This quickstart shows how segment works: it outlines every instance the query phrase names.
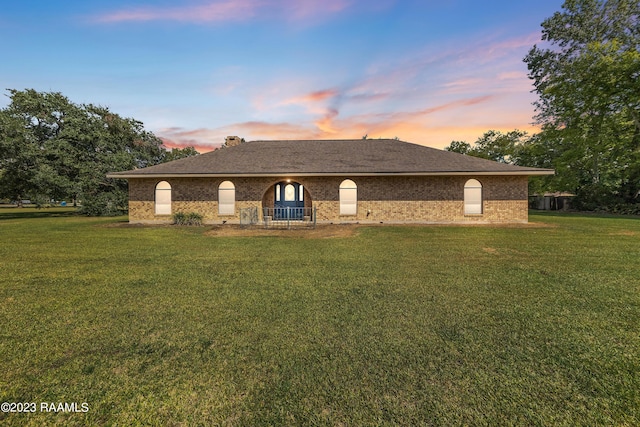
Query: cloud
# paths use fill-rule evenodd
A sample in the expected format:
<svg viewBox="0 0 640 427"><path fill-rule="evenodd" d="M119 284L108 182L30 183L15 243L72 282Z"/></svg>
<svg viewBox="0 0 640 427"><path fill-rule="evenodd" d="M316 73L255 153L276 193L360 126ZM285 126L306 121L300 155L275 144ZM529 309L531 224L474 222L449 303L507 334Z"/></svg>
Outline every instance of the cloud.
<svg viewBox="0 0 640 427"><path fill-rule="evenodd" d="M359 139L365 135L372 139L397 137L403 140L438 148L443 148L454 140L474 141L489 129L507 132L517 128L533 134L539 131L537 127L525 123L528 119L527 113L510 115L496 114L496 107L491 104L491 98L479 98L460 99L461 100L416 111L409 111L390 113L365 114L340 118L337 111L330 111L315 122L306 124L283 122L250 121L236 123L217 128L189 130L178 128L165 129L155 132L169 148L193 146L200 152L206 152L217 148L223 143L226 136L237 135L249 140L264 139ZM450 113L452 117L439 117L443 113ZM481 109L468 108L476 105L484 105Z"/></svg>
<svg viewBox="0 0 640 427"><path fill-rule="evenodd" d="M338 133L338 129L335 128L334 123L334 119L338 116L339 112L336 109L330 108L323 117L316 121L315 124L320 131L327 134L334 134Z"/></svg>
<svg viewBox="0 0 640 427"><path fill-rule="evenodd" d="M441 111L454 108L474 106L479 104L486 103L494 97L491 95L484 95L484 96L462 99L449 102L448 103L428 108L410 114L413 116L422 116L432 114Z"/></svg>
<svg viewBox="0 0 640 427"><path fill-rule="evenodd" d="M160 20L167 21L190 22L198 23L211 22L221 22L245 20L253 17L259 7L261 2L254 0L222 0L205 4L182 7L165 8L149 7L130 8L104 14L95 18L96 20L104 23L152 21Z"/></svg>
<svg viewBox="0 0 640 427"><path fill-rule="evenodd" d="M408 111L379 112L368 114L363 114L340 118L337 110L331 109L323 116L316 121L315 125L322 134L330 136L349 135L358 134L362 135L367 134L373 137L394 137L400 135L403 130L411 129L413 134L417 128L426 133L429 127L428 117L447 110L454 110L460 113L464 107L470 107L489 102L493 97L488 95L479 97L461 99L438 105L418 110Z"/></svg>
<svg viewBox="0 0 640 427"><path fill-rule="evenodd" d="M390 97L392 94L388 92L384 92L380 93L358 93L347 96L349 101L358 102L365 102L363 103L376 102L381 101Z"/></svg>
<svg viewBox="0 0 640 427"><path fill-rule="evenodd" d="M153 132L162 140L166 148L184 148L190 146L194 147L199 152L204 152L211 151L222 145L224 138L220 138L218 134L212 130L203 128L192 130L188 130L177 127L165 128Z"/></svg>
<svg viewBox="0 0 640 427"><path fill-rule="evenodd" d="M272 138L273 139L313 139L321 137L320 133L312 128L302 125L283 122L277 123L273 123L258 121L249 121L235 124L226 128L231 129L235 129L243 135L248 135L250 139Z"/></svg>
<svg viewBox="0 0 640 427"><path fill-rule="evenodd" d="M340 0L325 0L321 1L315 0L301 0L289 1L285 0L280 2L279 2L283 12L289 19L295 21L304 20L319 14L333 14L341 12L351 6L354 1Z"/></svg>
<svg viewBox="0 0 640 427"><path fill-rule="evenodd" d="M341 13L359 3L361 7L367 3L360 0L324 0L320 2L315 0L211 0L203 3L189 3L180 7L160 7L154 6L132 7L105 13L94 17L94 21L105 23L164 21L172 21L186 23L196 23L200 24L211 23L240 22L258 19L279 19L291 22L297 22L315 20Z"/></svg>
<svg viewBox="0 0 640 427"><path fill-rule="evenodd" d="M224 142L226 137L232 135L239 135L247 140L262 139L320 139L325 134L312 126L307 126L283 122L273 123L261 121L245 121L211 129L205 128L190 130L182 128L164 128L154 132L168 148L182 148L193 145L200 153L218 149Z"/></svg>
<svg viewBox="0 0 640 427"><path fill-rule="evenodd" d="M201 145L183 141L179 140L176 140L164 137L159 137L163 143L164 147L168 150L175 149L173 148L182 149L188 147L193 147L200 154L218 149L220 145Z"/></svg>
<svg viewBox="0 0 640 427"><path fill-rule="evenodd" d="M491 129L507 132L517 128L532 133L539 131L530 124L533 115L531 87L522 58L525 53L523 49L531 45L532 39L527 36L504 40L488 38L443 46L430 46L407 53L397 58L385 58L385 62L365 64L363 68L353 70L346 81L332 80L328 77L318 80L292 73L252 88L248 111L243 114L255 120L238 122L210 129L202 129L192 132L182 130L157 134L178 143L188 143L212 146L219 145L227 135L238 135L247 139L309 139L360 138L366 134L371 138L395 138L441 148L456 140L474 141L485 132Z"/></svg>
<svg viewBox="0 0 640 427"><path fill-rule="evenodd" d="M280 105L301 104L306 104L319 102L327 100L339 95L338 89L333 88L331 89L324 89L315 91L298 96L293 97L285 100Z"/></svg>

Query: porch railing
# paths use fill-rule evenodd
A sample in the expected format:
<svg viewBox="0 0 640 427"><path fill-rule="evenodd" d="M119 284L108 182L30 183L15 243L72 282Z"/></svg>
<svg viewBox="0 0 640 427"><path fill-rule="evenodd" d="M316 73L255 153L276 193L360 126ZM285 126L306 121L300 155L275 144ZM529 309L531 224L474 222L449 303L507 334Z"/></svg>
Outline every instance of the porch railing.
<svg viewBox="0 0 640 427"><path fill-rule="evenodd" d="M317 213L317 208L313 207L273 207L275 208L263 207L263 219L265 228L272 228L276 227L283 228L288 228L311 227L315 229Z"/></svg>

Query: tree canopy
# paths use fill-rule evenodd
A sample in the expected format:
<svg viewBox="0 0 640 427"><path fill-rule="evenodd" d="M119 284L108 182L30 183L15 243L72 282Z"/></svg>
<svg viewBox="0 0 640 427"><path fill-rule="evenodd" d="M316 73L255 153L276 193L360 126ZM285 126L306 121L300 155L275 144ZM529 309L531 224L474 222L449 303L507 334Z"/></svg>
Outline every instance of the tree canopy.
<svg viewBox="0 0 640 427"><path fill-rule="evenodd" d="M525 143L528 139L528 135L525 131L515 130L505 133L494 130L490 130L476 140L473 146L465 141L452 141L450 145L444 148L445 150L474 156L496 161L503 163L519 164L519 157Z"/></svg>
<svg viewBox="0 0 640 427"><path fill-rule="evenodd" d="M640 184L640 2L636 0L566 0L561 10L543 22L543 46L534 46L524 60L539 98L535 105L537 114L535 118L543 130L530 145L532 166L551 167L557 170L556 177L547 180L547 185L576 193L582 206L588 208L637 203Z"/></svg>
<svg viewBox="0 0 640 427"><path fill-rule="evenodd" d="M542 131L532 137L518 130L504 134L497 131L488 131L472 145L463 141L454 141L445 149L461 153L520 165L555 169L556 175L532 178L530 189L536 192L553 191L567 191L577 195L574 206L588 210L599 209L640 213L640 0L567 0L559 11L542 23L542 45L533 46L525 58L538 100L534 104L537 113L534 119L541 127Z"/></svg>
<svg viewBox="0 0 640 427"><path fill-rule="evenodd" d="M127 207L127 181L106 178L106 173L144 167L183 157L198 154L191 146L183 150L177 149L167 152L159 138L145 130L142 123L134 119L124 118L104 107L88 104L79 105L71 102L68 98L57 92L44 93L29 89L21 91L9 89L11 103L0 111L0 197L18 201L28 197L38 202L68 199L81 201L81 211L91 215L111 215L123 212Z"/></svg>

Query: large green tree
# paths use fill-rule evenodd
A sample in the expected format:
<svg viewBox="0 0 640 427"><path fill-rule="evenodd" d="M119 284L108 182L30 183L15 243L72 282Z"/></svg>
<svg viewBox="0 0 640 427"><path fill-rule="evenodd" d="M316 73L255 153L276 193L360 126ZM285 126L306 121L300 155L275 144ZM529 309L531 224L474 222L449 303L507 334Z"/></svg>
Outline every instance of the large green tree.
<svg viewBox="0 0 640 427"><path fill-rule="evenodd" d="M121 213L127 207L127 185L125 181L106 178L108 172L132 169L157 164L174 158L197 154L193 149L179 150L170 154L163 148L161 140L151 133L145 130L142 123L133 119L123 118L106 108L89 104L78 106L60 93L42 93L30 89L25 91L9 90L11 101L7 108L0 110L0 197L18 200L27 197L37 200L66 199L80 200L82 212L92 215L107 215Z"/></svg>
<svg viewBox="0 0 640 427"><path fill-rule="evenodd" d="M586 208L610 207L622 203L638 203L640 184L640 0L566 0L561 10L543 22L542 45L533 47L525 59L539 100L535 103L538 123L542 125L542 131L527 147L529 159L533 166L556 168L556 177L547 179L547 185L577 193L579 202Z"/></svg>
<svg viewBox="0 0 640 427"><path fill-rule="evenodd" d="M489 130L476 140L473 145L463 141L452 141L450 145L444 148L445 150L474 156L496 161L503 163L520 164L519 160L520 152L523 146L529 138L527 133L519 130L515 130L505 133L495 130Z"/></svg>

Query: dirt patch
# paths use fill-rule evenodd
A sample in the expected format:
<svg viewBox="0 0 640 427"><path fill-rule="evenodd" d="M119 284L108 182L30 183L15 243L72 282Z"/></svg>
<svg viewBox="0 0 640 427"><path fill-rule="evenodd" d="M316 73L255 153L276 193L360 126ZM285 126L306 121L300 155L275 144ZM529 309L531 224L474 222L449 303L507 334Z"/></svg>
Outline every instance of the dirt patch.
<svg viewBox="0 0 640 427"><path fill-rule="evenodd" d="M356 223L342 224L317 224L315 228L295 228L291 229L273 228L267 229L260 225L248 226L241 226L236 224L208 225L203 226L205 236L241 236L251 237L258 236L274 236L317 239L324 238L343 238L357 235L361 227L467 227L517 228L556 228L557 224L535 223L500 224L384 224L371 223L361 224ZM108 224L101 224L102 227L133 228L162 227L172 227L181 228L186 227L169 224L133 224L124 221ZM491 248L486 248L485 252L491 252Z"/></svg>
<svg viewBox="0 0 640 427"><path fill-rule="evenodd" d="M614 236L628 236L633 237L637 235L638 235L638 233L633 231L628 230L624 230L622 231L613 233L609 233L609 235Z"/></svg>
<svg viewBox="0 0 640 427"><path fill-rule="evenodd" d="M355 236L360 225L354 224L343 225L329 224L326 225L322 224L312 228L281 229L273 228L267 229L260 226L242 227L238 225L217 225L205 232L205 235L212 236L244 236L248 237L263 236L271 236L315 239L322 238L341 238Z"/></svg>
<svg viewBox="0 0 640 427"><path fill-rule="evenodd" d="M134 223L133 224L128 222L129 221L118 221L118 222L103 224L98 224L99 227L112 228L139 228L150 227L167 226L163 224L159 225L150 225Z"/></svg>

